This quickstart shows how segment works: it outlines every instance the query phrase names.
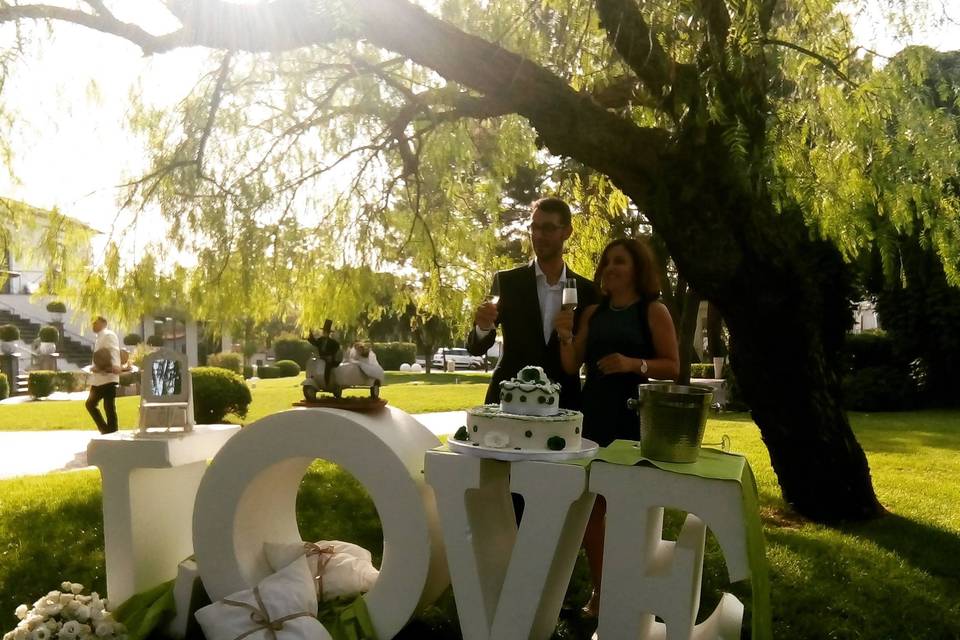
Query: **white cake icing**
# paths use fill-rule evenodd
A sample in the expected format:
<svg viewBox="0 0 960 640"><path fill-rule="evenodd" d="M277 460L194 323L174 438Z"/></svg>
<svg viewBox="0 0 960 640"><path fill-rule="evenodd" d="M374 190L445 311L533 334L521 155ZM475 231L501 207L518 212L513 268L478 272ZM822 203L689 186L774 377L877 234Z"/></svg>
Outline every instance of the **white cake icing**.
<svg viewBox="0 0 960 640"><path fill-rule="evenodd" d="M580 412L558 408L560 384L550 382L540 367L524 367L515 379L501 383L501 403L474 407L467 410L467 424L459 429L453 437L458 441L488 448L511 450L570 451L579 451L581 447L581 434L582 416Z"/></svg>
<svg viewBox="0 0 960 640"><path fill-rule="evenodd" d="M513 380L505 380L500 383L500 408L503 413L518 415L549 416L559 413L559 399L560 385L549 380L541 367L528 366L523 368Z"/></svg>

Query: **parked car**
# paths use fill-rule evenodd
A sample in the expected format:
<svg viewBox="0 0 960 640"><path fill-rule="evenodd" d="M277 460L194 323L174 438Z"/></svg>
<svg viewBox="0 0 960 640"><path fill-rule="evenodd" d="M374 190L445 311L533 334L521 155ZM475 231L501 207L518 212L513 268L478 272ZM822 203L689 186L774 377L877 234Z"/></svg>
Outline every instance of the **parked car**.
<svg viewBox="0 0 960 640"><path fill-rule="evenodd" d="M480 369L483 367L484 361L482 357L470 355L468 351L464 348L441 348L432 356L432 366L437 367L444 367L444 360L454 362L456 367L461 368Z"/></svg>

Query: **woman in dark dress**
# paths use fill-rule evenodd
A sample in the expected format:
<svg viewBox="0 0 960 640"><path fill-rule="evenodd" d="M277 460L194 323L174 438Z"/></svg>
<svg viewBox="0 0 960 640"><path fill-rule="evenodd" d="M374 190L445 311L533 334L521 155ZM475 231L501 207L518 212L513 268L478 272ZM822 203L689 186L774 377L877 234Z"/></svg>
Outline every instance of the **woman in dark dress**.
<svg viewBox="0 0 960 640"><path fill-rule="evenodd" d="M615 439L638 440L640 436L637 415L627 407L627 400L638 396L637 385L645 383L651 378L675 380L679 373L679 359L676 335L670 313L664 304L658 301L660 291L656 268L649 248L638 239L618 239L610 243L603 252L593 280L602 294L600 303L586 308L583 313L579 332L573 336L573 310L561 311L554 322L561 344L562 363L567 373L575 373L586 363L587 374L583 394L583 436L607 447ZM598 497L589 521L584 540L594 584L593 594L585 610L588 614L597 615L602 569L605 505L602 497Z"/></svg>

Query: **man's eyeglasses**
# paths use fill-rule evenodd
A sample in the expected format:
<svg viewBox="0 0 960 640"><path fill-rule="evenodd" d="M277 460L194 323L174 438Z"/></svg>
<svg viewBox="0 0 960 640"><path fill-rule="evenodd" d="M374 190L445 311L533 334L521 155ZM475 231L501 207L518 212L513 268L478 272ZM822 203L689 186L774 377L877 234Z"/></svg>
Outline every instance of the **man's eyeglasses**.
<svg viewBox="0 0 960 640"><path fill-rule="evenodd" d="M551 223L545 223L539 224L531 223L528 227L530 234L536 233L553 234L565 227Z"/></svg>

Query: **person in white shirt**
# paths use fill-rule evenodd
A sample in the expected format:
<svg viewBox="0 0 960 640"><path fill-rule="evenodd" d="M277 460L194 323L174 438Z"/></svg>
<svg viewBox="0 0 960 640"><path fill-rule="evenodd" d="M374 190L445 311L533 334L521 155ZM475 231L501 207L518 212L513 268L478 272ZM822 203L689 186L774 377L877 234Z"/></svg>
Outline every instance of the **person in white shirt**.
<svg viewBox="0 0 960 640"><path fill-rule="evenodd" d="M107 328L108 322L104 317L98 316L93 320L92 327L97 336L95 341L93 363L89 380L91 386L86 406L101 434L109 434L117 431L118 427L116 408L116 396L121 368L119 340L115 332ZM103 400L105 419L97 405Z"/></svg>

